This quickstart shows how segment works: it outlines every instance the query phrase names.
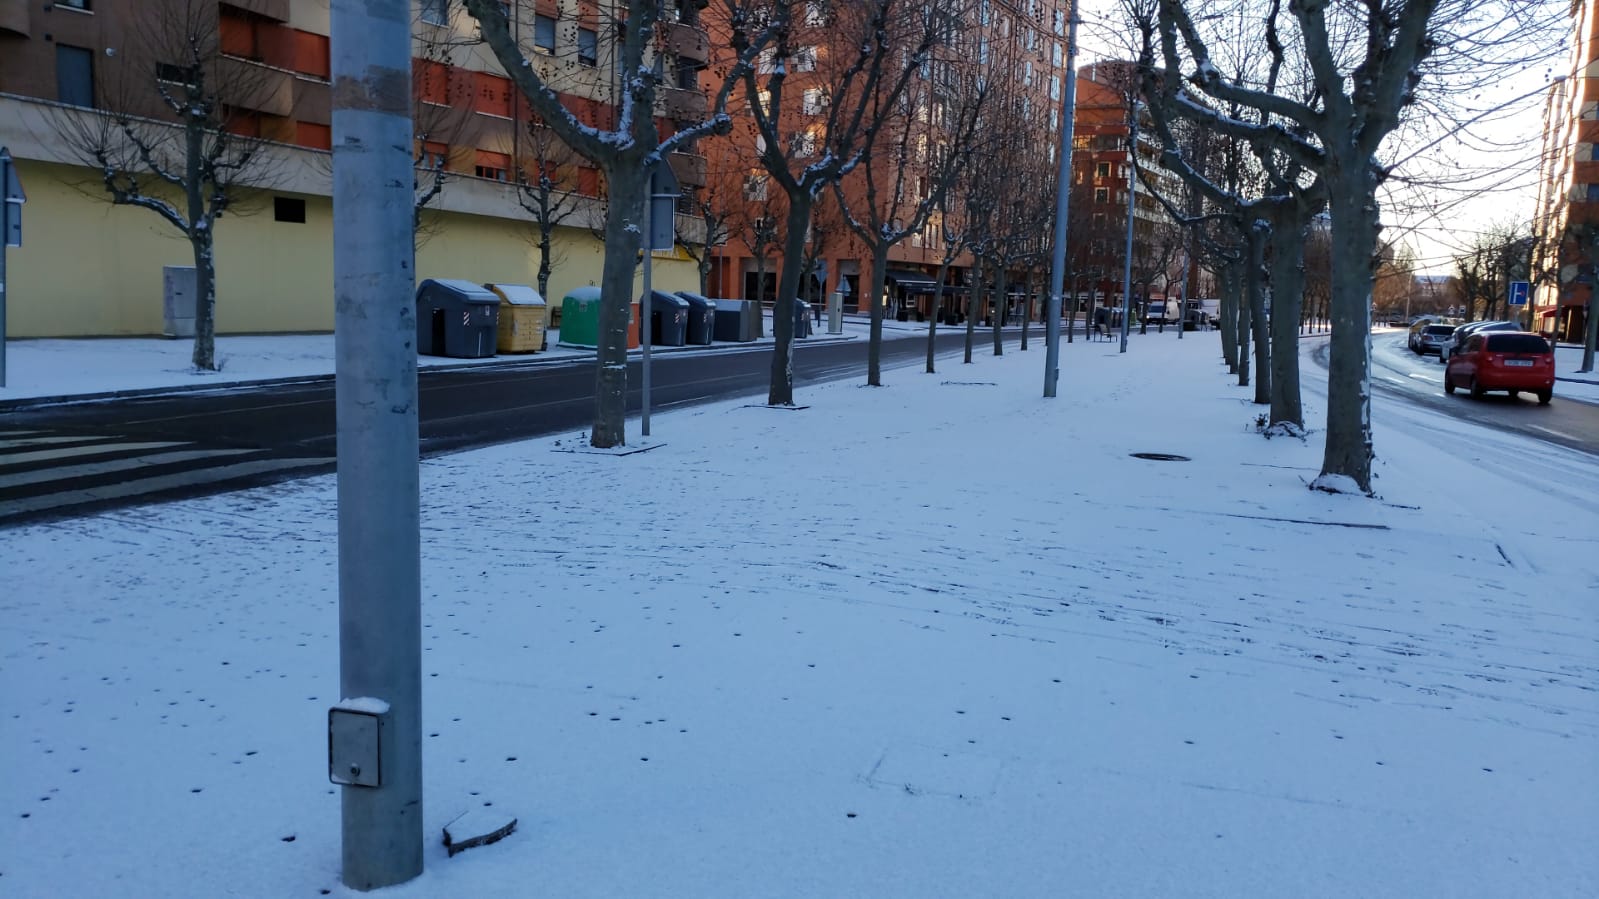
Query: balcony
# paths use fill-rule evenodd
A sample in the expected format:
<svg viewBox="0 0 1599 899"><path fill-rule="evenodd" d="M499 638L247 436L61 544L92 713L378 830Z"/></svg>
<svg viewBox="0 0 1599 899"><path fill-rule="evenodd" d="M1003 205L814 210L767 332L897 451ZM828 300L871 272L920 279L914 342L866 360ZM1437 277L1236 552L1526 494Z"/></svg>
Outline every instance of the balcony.
<svg viewBox="0 0 1599 899"><path fill-rule="evenodd" d="M680 183L698 187L703 187L708 181L708 165L706 156L681 152L669 154L668 163L673 174Z"/></svg>
<svg viewBox="0 0 1599 899"><path fill-rule="evenodd" d="M224 56L218 60L218 83L228 95L227 102L231 105L276 116L287 117L294 111L295 79L292 73L238 57Z"/></svg>
<svg viewBox="0 0 1599 899"><path fill-rule="evenodd" d="M689 58L703 65L708 61L709 47L707 32L698 26L679 22L663 22L664 34L664 43L667 51L673 54Z"/></svg>
<svg viewBox="0 0 1599 899"><path fill-rule="evenodd" d="M699 120L706 116L709 106L708 101L703 92L662 86L657 92L662 115L670 119L679 120Z"/></svg>
<svg viewBox="0 0 1599 899"><path fill-rule="evenodd" d="M0 32L9 32L25 38L30 37L29 6L29 0L0 0Z"/></svg>
<svg viewBox="0 0 1599 899"><path fill-rule="evenodd" d="M291 0L226 0L228 5L242 9L275 22L284 23L289 22Z"/></svg>

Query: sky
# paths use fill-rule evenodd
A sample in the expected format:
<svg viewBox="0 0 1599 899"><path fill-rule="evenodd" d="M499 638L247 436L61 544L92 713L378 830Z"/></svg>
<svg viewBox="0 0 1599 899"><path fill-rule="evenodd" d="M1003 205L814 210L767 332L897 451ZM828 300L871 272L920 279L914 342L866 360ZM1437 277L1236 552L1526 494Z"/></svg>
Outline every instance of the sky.
<svg viewBox="0 0 1599 899"><path fill-rule="evenodd" d="M1263 440L1250 426L1258 409L1218 362L1216 334L1167 334L1063 345L1061 397L1039 398L1043 348L942 360L938 374L890 368L880 390L853 379L798 388L801 411L773 410L746 398L656 413L651 451L624 456L571 453L584 435L566 434L425 459L422 463L424 874L384 896L691 896L1056 897L1064 895L1577 897L1599 894L1591 847L1599 840L1598 546L1594 533L1595 458L1374 397L1377 499L1312 492L1321 438ZM335 478L322 477L3 530L1 595L0 891L9 896L354 896L340 885L340 789L327 781L326 710L339 701ZM518 821L506 840L447 857L442 829L473 810ZM1325 414L1325 376L1304 356L1306 419L1317 429ZM1377 335L1378 352L1407 356L1398 331ZM1144 461L1137 451L1180 455L1188 461Z"/></svg>
<svg viewBox="0 0 1599 899"><path fill-rule="evenodd" d="M1479 235L1509 221L1530 222L1535 208L1544 91L1551 78L1569 68L1569 54L1564 49L1567 32L1547 32L1536 41L1529 41L1522 55L1534 61L1501 69L1489 83L1451 94L1449 100L1463 109L1462 118L1482 116L1464 131L1397 132L1385 146L1385 159L1409 158L1416 148L1438 142L1407 162L1383 189L1383 239L1402 241L1414 251L1419 271L1448 275L1453 269L1452 257L1466 250ZM1082 65L1100 58L1128 58L1130 42L1136 39L1123 24L1122 0L1082 0ZM1424 113L1416 118L1426 123L1431 117Z"/></svg>

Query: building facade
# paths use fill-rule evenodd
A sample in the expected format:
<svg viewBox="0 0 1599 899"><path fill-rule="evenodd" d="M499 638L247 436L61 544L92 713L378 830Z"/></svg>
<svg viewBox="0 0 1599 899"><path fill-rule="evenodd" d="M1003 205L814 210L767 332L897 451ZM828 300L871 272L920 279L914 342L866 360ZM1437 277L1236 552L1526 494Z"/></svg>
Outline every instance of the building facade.
<svg viewBox="0 0 1599 899"><path fill-rule="evenodd" d="M1571 5L1571 61L1569 71L1552 83L1546 96L1539 190L1532 229L1537 243L1531 301L1534 328L1561 340L1577 342L1584 340L1588 305L1599 268L1599 157L1594 149L1599 146L1599 0L1575 0Z"/></svg>
<svg viewBox="0 0 1599 899"><path fill-rule="evenodd" d="M146 209L113 205L77 136L109 110L163 122L160 92L183 80L180 66L160 54L176 15L204 17L204 35L215 40L206 69L248 87L225 99L227 130L260 143L259 168L216 226L218 333L321 331L332 329L331 116L328 3L324 0L151 0L137 4L104 0L0 0L0 145L10 148L27 192L24 245L8 255L8 328L10 337L157 334L163 329L163 267L192 265L192 251L183 234ZM564 218L553 224L556 264L547 290L553 303L572 287L600 282L604 185L598 171L550 137L475 33L476 25L457 0L416 0L413 69L418 209L417 276L534 285L538 276L537 229L519 186L549 171L566 201ZM527 56L574 114L598 128L614 123L618 88L613 48L623 4L617 0L516 0L505 5ZM704 115L707 102L698 80L710 49L693 0L671 4L659 37L670 82L658 92L659 127ZM656 253L655 286L676 290L698 287L697 271L682 249ZM706 183L705 160L694 154L673 154L672 171L691 191ZM692 220L679 230L693 240Z"/></svg>
<svg viewBox="0 0 1599 899"><path fill-rule="evenodd" d="M1025 130L1026 156L1051 177L1055 165L1067 53L1066 38L1070 0L974 0L953 12L959 26L914 77L905 101L922 124L952 121L953 90L962 79L986 78L992 94L1029 111ZM759 164L759 141L746 111L740 116L737 102L729 105L736 122L730 135L704 142L712 186L726 202L726 237L713 248L710 290L717 296L773 301L776 291L786 199ZM852 36L826 26L825 3L808 4L801 15L803 40L786 62L782 130L795 135L793 163L802 165L824 147L831 61L853 52ZM871 300L861 289L871 272L871 253L844 222L844 212L830 188L816 205L807 243L813 274L802 283L799 298L819 303L835 291L844 292L847 311L869 312ZM924 318L930 311L934 282L946 252L941 221L937 216L889 251L889 283L880 303L909 317ZM908 212L930 189L923 151L905 154L901 211ZM961 252L946 272L944 308L963 311L973 263L971 252ZM847 205L858 212L868 203L859 173L840 184ZM1040 247L1047 243L1048 226L1041 228ZM1017 271L1009 283L1021 283L1025 273ZM1047 252L1037 260L1047 266Z"/></svg>

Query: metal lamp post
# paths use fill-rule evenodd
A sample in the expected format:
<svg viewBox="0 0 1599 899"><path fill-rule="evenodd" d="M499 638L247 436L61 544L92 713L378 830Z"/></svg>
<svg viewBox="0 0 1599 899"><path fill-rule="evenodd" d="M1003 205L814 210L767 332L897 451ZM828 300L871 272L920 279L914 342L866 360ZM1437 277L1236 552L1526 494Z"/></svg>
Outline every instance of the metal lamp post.
<svg viewBox="0 0 1599 899"><path fill-rule="evenodd" d="M1075 66L1079 18L1074 5L1070 13L1067 41L1068 51L1062 107L1062 122L1060 134L1055 216L1048 297L1046 309L1046 351L1044 397L1056 397L1059 372L1059 345L1065 275L1075 99Z"/></svg>

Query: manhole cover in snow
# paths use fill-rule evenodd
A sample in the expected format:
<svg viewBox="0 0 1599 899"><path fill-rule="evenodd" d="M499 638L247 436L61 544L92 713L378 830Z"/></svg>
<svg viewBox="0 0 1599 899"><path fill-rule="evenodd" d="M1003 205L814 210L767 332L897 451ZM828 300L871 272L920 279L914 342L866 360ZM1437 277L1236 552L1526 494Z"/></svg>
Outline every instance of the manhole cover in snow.
<svg viewBox="0 0 1599 899"><path fill-rule="evenodd" d="M1137 452L1129 454L1135 458L1156 461L1171 461L1175 462L1184 461L1191 461L1189 457L1173 454L1145 452Z"/></svg>

